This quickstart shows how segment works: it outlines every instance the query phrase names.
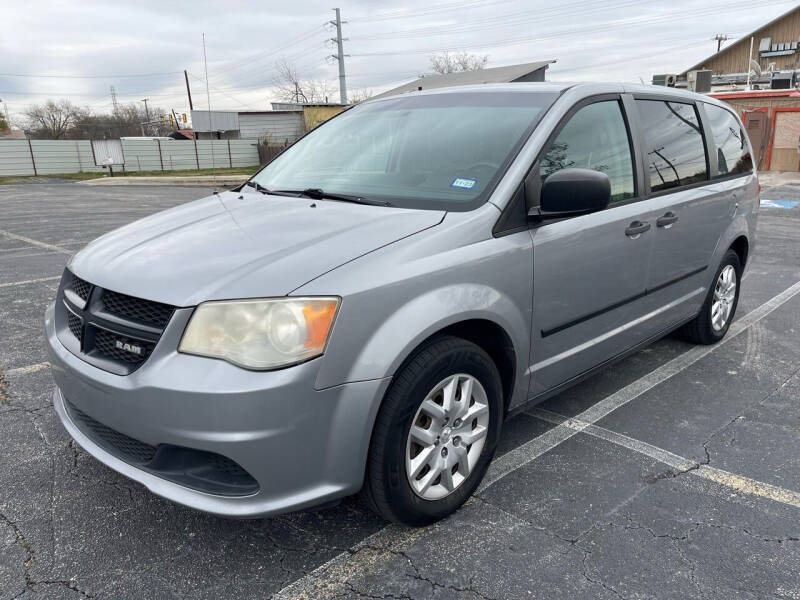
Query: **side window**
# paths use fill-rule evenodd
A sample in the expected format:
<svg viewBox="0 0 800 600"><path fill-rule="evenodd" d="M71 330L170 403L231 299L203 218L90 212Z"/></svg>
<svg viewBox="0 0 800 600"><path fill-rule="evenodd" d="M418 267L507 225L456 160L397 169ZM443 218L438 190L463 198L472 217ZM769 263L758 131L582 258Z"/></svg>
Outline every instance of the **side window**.
<svg viewBox="0 0 800 600"><path fill-rule="evenodd" d="M548 175L565 168L583 168L603 172L609 177L611 184L611 202L617 202L634 197L634 180L632 154L626 125L618 101L603 101L588 105L578 110L570 119L551 144L540 163L540 173L543 181Z"/></svg>
<svg viewBox="0 0 800 600"><path fill-rule="evenodd" d="M752 159L741 127L737 119L728 110L706 103L704 107L710 123L711 132L717 148L718 166L719 174L715 177L723 177L730 174L751 172L753 168Z"/></svg>
<svg viewBox="0 0 800 600"><path fill-rule="evenodd" d="M645 146L644 151L646 160L651 191L670 189L708 179L706 155L702 133L695 107L689 104L651 100L636 100L644 135Z"/></svg>

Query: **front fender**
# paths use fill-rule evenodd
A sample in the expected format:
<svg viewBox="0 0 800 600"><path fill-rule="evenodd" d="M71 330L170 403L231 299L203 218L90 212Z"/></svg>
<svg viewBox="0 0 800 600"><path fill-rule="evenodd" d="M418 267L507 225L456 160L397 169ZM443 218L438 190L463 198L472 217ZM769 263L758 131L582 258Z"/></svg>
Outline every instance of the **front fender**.
<svg viewBox="0 0 800 600"><path fill-rule="evenodd" d="M317 389L353 382L392 376L412 351L427 338L450 325L472 319L482 319L495 324L504 330L514 347L517 363L514 390L527 388L524 374L528 367L533 265L531 236L528 230L497 238L491 237L490 228L499 213L495 207L488 206L473 213L450 214L440 226L388 246L341 267L297 290L299 295L339 295L342 299L316 382Z"/></svg>
<svg viewBox="0 0 800 600"><path fill-rule="evenodd" d="M394 375L400 366L421 343L442 329L461 322L477 319L492 322L506 332L513 345L517 363L515 371L519 374L527 371L529 316L510 298L498 290L488 286L474 283L466 283L443 286L413 298L386 316L380 327L373 332L355 357L346 377L347 381L358 381ZM526 386L519 385L522 394Z"/></svg>

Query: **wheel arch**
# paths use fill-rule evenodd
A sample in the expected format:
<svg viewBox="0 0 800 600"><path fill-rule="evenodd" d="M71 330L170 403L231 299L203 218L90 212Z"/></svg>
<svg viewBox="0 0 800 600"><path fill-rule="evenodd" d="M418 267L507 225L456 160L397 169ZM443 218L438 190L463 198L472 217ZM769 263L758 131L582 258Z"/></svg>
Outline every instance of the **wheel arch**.
<svg viewBox="0 0 800 600"><path fill-rule="evenodd" d="M750 246L747 236L743 235L740 235L733 240L729 247L729 248L735 251L739 258L742 269L745 267L749 256Z"/></svg>
<svg viewBox="0 0 800 600"><path fill-rule="evenodd" d="M497 368L500 376L503 393L504 415L508 410L514 391L517 372L517 354L512 340L504 328L494 321L484 318L468 318L445 326L431 334L416 345L407 355L401 364L398 370L414 357L416 353L437 338L443 336L451 336L460 338L475 344L487 353Z"/></svg>

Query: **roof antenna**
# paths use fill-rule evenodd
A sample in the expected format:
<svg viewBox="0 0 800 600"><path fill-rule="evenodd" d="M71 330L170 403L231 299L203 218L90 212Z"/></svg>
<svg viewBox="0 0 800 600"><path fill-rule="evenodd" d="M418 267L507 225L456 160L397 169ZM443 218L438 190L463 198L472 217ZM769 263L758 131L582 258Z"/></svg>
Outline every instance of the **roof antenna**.
<svg viewBox="0 0 800 600"><path fill-rule="evenodd" d="M209 128L213 135L213 117L211 107L209 85L208 80L207 57L206 53L205 34L202 32L202 37L204 61L205 77L207 100L209 123ZM212 171L212 181L214 188L214 194L217 194L214 147L214 140L213 137L210 141L212 163L211 167Z"/></svg>

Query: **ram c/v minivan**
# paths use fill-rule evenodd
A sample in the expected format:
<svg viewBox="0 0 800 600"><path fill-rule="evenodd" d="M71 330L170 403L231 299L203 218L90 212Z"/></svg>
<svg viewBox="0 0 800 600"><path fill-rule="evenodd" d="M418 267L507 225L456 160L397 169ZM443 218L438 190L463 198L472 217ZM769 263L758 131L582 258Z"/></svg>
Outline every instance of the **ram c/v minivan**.
<svg viewBox="0 0 800 600"><path fill-rule="evenodd" d="M258 517L324 505L361 490L369 505L389 520L420 526L446 516L460 506L478 486L492 458L505 418L676 329L694 343L711 344L725 336L735 313L744 268L753 249L759 191L750 144L734 111L712 98L667 88L613 84L511 84L440 89L360 103L310 132L238 188L167 210L102 236L70 259L53 305L46 312L46 336L55 382L54 407L72 437L97 459L163 497L203 511L233 517Z"/></svg>

